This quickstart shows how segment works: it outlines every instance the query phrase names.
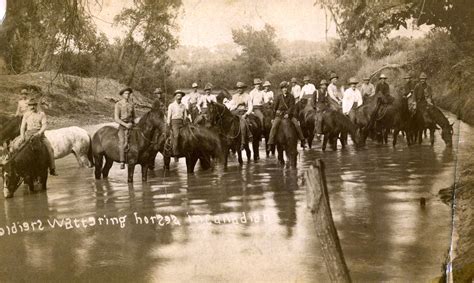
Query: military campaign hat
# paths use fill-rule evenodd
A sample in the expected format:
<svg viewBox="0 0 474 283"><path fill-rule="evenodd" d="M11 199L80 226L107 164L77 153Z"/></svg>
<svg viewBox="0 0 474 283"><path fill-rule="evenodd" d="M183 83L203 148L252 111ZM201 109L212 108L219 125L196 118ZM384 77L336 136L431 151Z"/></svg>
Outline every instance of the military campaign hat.
<svg viewBox="0 0 474 283"><path fill-rule="evenodd" d="M119 92L120 95L124 95L122 94L127 91L131 93L133 93L133 92L132 88L128 87L123 89Z"/></svg>
<svg viewBox="0 0 474 283"><path fill-rule="evenodd" d="M352 76L349 80L349 84L352 85L353 84L357 84L359 82L357 78L353 77Z"/></svg>
<svg viewBox="0 0 474 283"><path fill-rule="evenodd" d="M288 87L289 83L286 81L282 81L280 84L280 88Z"/></svg>
<svg viewBox="0 0 474 283"><path fill-rule="evenodd" d="M422 79L427 79L428 78L426 74L426 73L423 72L421 73L419 78Z"/></svg>
<svg viewBox="0 0 474 283"><path fill-rule="evenodd" d="M174 95L175 96L178 94L182 94L182 96L185 96L185 93L181 90L177 89L179 90L175 90Z"/></svg>
<svg viewBox="0 0 474 283"><path fill-rule="evenodd" d="M263 84L264 88L266 86L271 86L271 83L269 81L265 81Z"/></svg>
<svg viewBox="0 0 474 283"><path fill-rule="evenodd" d="M339 78L339 76L335 73L331 73L330 76L330 80L332 80L334 78Z"/></svg>
<svg viewBox="0 0 474 283"><path fill-rule="evenodd" d="M297 79L294 77L292 78L291 79L291 83L297 83ZM285 80L285 82L286 82L286 81Z"/></svg>
<svg viewBox="0 0 474 283"><path fill-rule="evenodd" d="M327 86L328 84L327 80L323 79L322 79L320 83L320 85L324 85L323 84Z"/></svg>
<svg viewBox="0 0 474 283"><path fill-rule="evenodd" d="M259 78L255 78L253 82L254 85L261 84L262 84L262 80Z"/></svg>
<svg viewBox="0 0 474 283"><path fill-rule="evenodd" d="M246 88L247 87L245 83L241 82L237 82L236 84L236 88L240 89L241 88Z"/></svg>

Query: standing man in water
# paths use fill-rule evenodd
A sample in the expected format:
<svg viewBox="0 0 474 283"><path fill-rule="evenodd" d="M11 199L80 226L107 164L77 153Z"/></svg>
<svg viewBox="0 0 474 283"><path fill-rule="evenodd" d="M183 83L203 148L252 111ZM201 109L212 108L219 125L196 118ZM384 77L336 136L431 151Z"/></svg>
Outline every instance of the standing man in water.
<svg viewBox="0 0 474 283"><path fill-rule="evenodd" d="M55 163L54 152L49 140L45 137L44 133L47 128L47 118L44 112L38 110L38 102L33 99L27 103L28 107L28 111L24 113L20 129L20 140L23 141L28 140L32 138L39 137L46 147L49 154L50 162L50 175L57 176L55 168Z"/></svg>
<svg viewBox="0 0 474 283"><path fill-rule="evenodd" d="M122 100L118 101L115 105L114 118L115 122L119 124L118 131L118 139L119 157L121 165L120 164L120 169L125 169L125 151L128 145L129 130L132 128L135 117L136 119L134 105L131 98L131 95L133 91L131 88L126 88L122 90L121 89L120 94L123 98Z"/></svg>
<svg viewBox="0 0 474 283"><path fill-rule="evenodd" d="M178 161L179 157L179 133L184 124L184 121L187 117L187 113L186 106L182 102L182 97L186 94L180 90L174 91L175 101L168 106L167 120L167 124L169 125L171 129L172 153L175 158L175 161Z"/></svg>

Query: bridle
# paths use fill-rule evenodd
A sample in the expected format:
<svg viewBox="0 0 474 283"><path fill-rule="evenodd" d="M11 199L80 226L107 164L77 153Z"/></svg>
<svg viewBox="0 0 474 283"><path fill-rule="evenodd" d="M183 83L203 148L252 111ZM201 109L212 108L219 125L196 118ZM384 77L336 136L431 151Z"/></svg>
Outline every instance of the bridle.
<svg viewBox="0 0 474 283"><path fill-rule="evenodd" d="M241 133L240 127L239 125L238 130L235 136L230 136L224 133L223 130L223 120L226 109L227 108L223 105L221 105L222 109L222 111L221 112L217 114L216 123L217 124L219 125L219 134L223 135L224 136L228 139L232 140L237 138ZM218 103L217 105L219 105ZM215 107L214 105L213 107Z"/></svg>

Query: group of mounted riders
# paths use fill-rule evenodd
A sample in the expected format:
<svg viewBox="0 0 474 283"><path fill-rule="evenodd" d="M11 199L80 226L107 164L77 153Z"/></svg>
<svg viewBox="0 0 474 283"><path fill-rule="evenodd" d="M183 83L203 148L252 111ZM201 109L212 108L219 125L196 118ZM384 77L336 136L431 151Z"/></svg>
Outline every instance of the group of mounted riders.
<svg viewBox="0 0 474 283"><path fill-rule="evenodd" d="M154 146L153 153L146 153L150 168L154 165L154 159L158 150L166 159L183 157L187 157L188 172L192 172L195 163L199 160L208 168L210 161L200 146L208 141L208 152L212 153L223 144L225 155L225 164L227 164L227 151L237 152L241 164L241 151L245 150L250 160L248 143L253 142L254 159L258 160L258 143L265 136L267 154L277 146L280 162L284 162L281 151L285 150L288 156L290 142L284 139L293 139L296 152L298 139L304 149L306 138L310 147L313 136L307 133L313 131L319 136L327 133L324 126L331 125L324 118L337 117L344 123L355 125L361 130L376 132L383 130L379 124L388 108L393 104L396 96L392 95L385 74L380 74L378 83L374 86L368 77L364 78L362 84L354 77L350 78L346 89L339 85L336 73L331 73L329 83L323 78L317 87L311 83L309 76L304 76L302 86L295 77L289 81L282 81L279 85L280 92L275 93L271 90L272 84L259 78L254 78L252 91L247 92L247 84L237 81L235 94L231 95L227 91L214 95L212 83L207 83L204 88L204 93L200 93L198 83L193 83L191 92L186 94L183 90L175 90L172 104L166 105L164 92L158 87L154 92L156 97L152 107L157 114L147 116L136 134L135 140L144 140L142 145L135 146L131 154L130 145L131 132L138 126L131 88L126 88L120 91L122 99L115 103L114 120L118 125L118 129L112 128L97 132L91 140L91 147L96 163L96 179L107 175L113 160L121 163L122 170L128 162L130 168L130 156L134 154L138 156L131 161L143 165L145 161L139 161L142 148ZM21 119L20 140L25 141L38 137L46 146L49 156L50 175L56 175L53 149L44 135L47 125L47 118L44 112L39 109L37 100L28 98L28 90L22 89L16 116ZM416 84L411 75L406 75L404 84L398 92L407 106L408 119L415 119L416 111L433 105L431 86L426 83L427 77L425 73L421 73ZM354 113L371 103L376 97L377 101L364 125L360 126L360 119ZM190 144L183 141L183 128L189 129L185 133L195 139L197 154L188 162ZM284 129L293 131L293 135L278 135L283 121ZM206 136L219 135L220 143L216 142L214 137L204 142ZM106 169L100 168L104 156L106 160ZM339 130L332 139L344 134L344 130ZM107 148L111 143L115 149L108 152ZM292 162L296 167L296 153L294 153ZM310 123L307 117L314 117L314 124ZM218 125L218 131L211 132ZM348 132L353 136L349 126Z"/></svg>

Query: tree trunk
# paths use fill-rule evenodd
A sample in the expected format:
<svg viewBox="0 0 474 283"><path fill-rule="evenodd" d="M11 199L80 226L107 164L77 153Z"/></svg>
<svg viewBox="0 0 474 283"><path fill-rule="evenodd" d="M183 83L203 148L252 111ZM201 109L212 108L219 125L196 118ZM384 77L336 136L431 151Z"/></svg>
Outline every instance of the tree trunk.
<svg viewBox="0 0 474 283"><path fill-rule="evenodd" d="M125 55L125 50L127 43L133 41L133 33L141 22L141 19L137 19L136 21L127 34L122 45L119 57L119 64L122 63L124 55Z"/></svg>

